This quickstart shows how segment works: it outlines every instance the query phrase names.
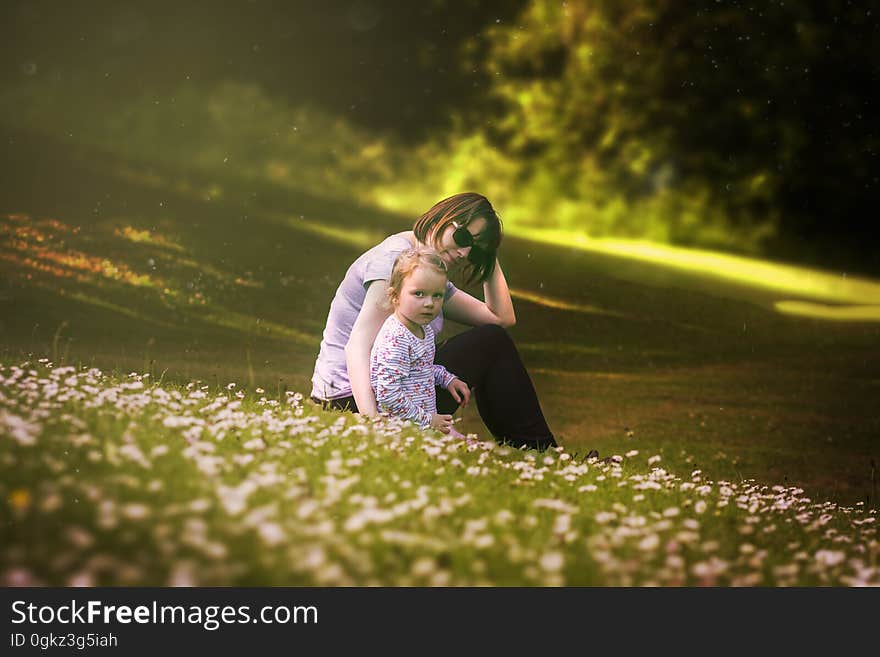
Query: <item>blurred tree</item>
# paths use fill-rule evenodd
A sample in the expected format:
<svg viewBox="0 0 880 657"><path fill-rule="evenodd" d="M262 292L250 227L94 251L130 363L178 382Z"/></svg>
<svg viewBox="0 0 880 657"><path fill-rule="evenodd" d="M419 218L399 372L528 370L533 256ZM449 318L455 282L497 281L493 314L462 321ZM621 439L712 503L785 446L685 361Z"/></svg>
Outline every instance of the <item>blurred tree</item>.
<svg viewBox="0 0 880 657"><path fill-rule="evenodd" d="M85 3L59 3L54 0L4 0L0 5L0 42L6 54L0 61L0 88L39 78L76 78L86 96L97 94L134 97L144 94L171 97L184 81L207 86L232 80L261 86L267 93L295 105L310 104L368 129L390 132L412 142L445 127L452 112L481 94L485 81L482 69L459 71L460 44L478 37L488 23L517 14L524 0L432 0L423 3L406 0L323 0L319 2L280 0L226 0L222 2L181 2L177 0L91 0Z"/></svg>
<svg viewBox="0 0 880 657"><path fill-rule="evenodd" d="M730 228L775 225L778 230L762 232L766 245L777 254L836 263L859 257L862 265L880 272L880 259L870 243L878 197L878 113L874 97L880 66L877 2L856 3L845 0L758 3L712 0L679 3L669 0L532 0L513 23L493 25L486 31L491 44L486 64L498 118L486 129L494 144L522 163L521 178L531 180L549 170L555 177L554 193L566 198L609 202L619 193L631 201L666 194L701 195L723 212ZM669 236L687 242L688 234L673 227Z"/></svg>

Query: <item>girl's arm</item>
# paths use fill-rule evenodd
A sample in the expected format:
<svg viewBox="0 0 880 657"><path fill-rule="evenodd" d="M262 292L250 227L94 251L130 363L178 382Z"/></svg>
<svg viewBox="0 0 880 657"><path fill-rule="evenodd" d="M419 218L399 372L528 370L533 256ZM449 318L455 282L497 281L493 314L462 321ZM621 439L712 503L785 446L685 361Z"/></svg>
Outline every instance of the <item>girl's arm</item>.
<svg viewBox="0 0 880 657"><path fill-rule="evenodd" d="M508 286L499 262L496 260L495 268L491 276L483 285L485 302L478 299L463 291L459 290L445 303L443 308L445 317L459 323L474 326L478 326L486 324L495 324L505 327L511 327L517 322Z"/></svg>
<svg viewBox="0 0 880 657"><path fill-rule="evenodd" d="M386 280L374 280L369 285L359 314L354 324L345 350L347 371L356 405L360 414L372 417L378 414L377 404L370 380L370 352L376 335L390 312L380 305L385 300Z"/></svg>
<svg viewBox="0 0 880 657"><path fill-rule="evenodd" d="M455 375L451 374L446 368L439 364L435 364L431 367L433 368L434 385L446 389L455 377Z"/></svg>

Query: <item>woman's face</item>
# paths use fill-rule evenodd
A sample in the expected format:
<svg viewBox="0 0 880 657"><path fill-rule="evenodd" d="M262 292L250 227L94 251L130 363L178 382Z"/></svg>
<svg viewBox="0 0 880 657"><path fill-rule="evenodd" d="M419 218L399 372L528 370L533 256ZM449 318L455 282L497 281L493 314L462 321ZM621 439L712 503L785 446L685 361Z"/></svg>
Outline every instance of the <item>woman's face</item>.
<svg viewBox="0 0 880 657"><path fill-rule="evenodd" d="M471 250L471 246L463 247L458 245L453 236L456 229L456 225L450 224L444 229L436 242L435 248L449 269L467 258ZM481 232L486 228L487 224L486 219L482 217L475 218L466 226L466 230L471 233L472 237L476 240Z"/></svg>

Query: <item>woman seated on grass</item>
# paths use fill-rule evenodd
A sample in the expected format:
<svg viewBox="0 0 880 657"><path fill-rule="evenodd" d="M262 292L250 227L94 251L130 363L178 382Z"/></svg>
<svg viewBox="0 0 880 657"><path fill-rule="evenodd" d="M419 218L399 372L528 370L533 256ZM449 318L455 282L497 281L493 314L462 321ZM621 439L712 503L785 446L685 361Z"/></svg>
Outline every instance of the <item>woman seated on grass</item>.
<svg viewBox="0 0 880 657"><path fill-rule="evenodd" d="M394 262L402 252L419 247L434 248L451 273L460 273L464 280L482 282L485 302L446 282L441 310L428 325L439 335L444 317L472 327L436 346L435 363L444 366L473 389L480 417L496 439L517 446L545 449L557 444L545 420L532 383L506 328L515 324L515 313L507 284L496 254L502 235L502 224L487 198L475 193L462 193L438 202L415 222L413 230L396 233L362 254L348 269L332 301L312 379L312 400L336 408L373 416L379 412L371 382L370 353L377 334L391 312L384 302ZM437 408L440 414L452 415L460 403L447 389L436 389Z"/></svg>

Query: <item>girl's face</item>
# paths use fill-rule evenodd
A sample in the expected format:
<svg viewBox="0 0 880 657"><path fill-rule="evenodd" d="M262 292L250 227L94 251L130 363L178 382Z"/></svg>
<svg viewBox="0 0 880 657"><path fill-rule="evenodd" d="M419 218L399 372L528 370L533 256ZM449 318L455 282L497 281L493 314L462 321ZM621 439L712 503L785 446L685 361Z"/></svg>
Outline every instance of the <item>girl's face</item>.
<svg viewBox="0 0 880 657"><path fill-rule="evenodd" d="M445 228L440 236L435 247L441 258L450 269L459 262L467 258L471 250L472 246L462 246L455 240L454 235L457 228L455 224L451 224ZM470 242L475 241L487 225L486 219L482 217L475 218L466 226L462 229L470 233L471 238Z"/></svg>
<svg viewBox="0 0 880 657"><path fill-rule="evenodd" d="M399 294L391 298L398 319L412 331L417 334L416 326L424 326L437 317L441 309L445 293L447 278L444 274L428 266L418 266L403 280Z"/></svg>

